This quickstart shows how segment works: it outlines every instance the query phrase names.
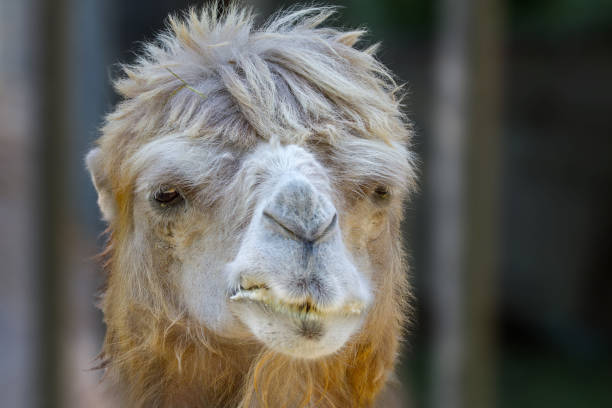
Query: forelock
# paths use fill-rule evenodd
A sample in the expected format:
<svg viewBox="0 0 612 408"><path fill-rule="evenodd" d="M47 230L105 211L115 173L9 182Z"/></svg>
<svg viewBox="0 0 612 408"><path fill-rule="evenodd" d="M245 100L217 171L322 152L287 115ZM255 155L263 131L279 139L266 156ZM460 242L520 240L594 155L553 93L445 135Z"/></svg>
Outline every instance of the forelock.
<svg viewBox="0 0 612 408"><path fill-rule="evenodd" d="M220 144L249 147L259 138L297 144L319 139L332 145L349 138L381 139L387 141L406 141L411 133L400 108L399 88L384 66L373 57L374 47L364 50L354 48L364 31L344 31L320 25L334 13L334 8L322 7L289 10L276 15L259 28L254 28L254 17L251 11L232 5L220 17L214 5L197 10L193 9L179 17L169 17L167 30L159 35L156 42L145 44L143 53L134 64L123 66L124 75L115 81L115 88L124 99L107 118L100 144L106 144L116 152L121 146L138 145L153 137L178 132L194 138L209 138Z"/></svg>

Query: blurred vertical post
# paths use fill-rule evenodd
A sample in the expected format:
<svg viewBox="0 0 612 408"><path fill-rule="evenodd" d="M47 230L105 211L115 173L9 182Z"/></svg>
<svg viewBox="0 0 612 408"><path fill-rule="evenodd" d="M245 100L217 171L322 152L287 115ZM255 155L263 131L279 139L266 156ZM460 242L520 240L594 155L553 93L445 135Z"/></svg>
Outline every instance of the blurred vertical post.
<svg viewBox="0 0 612 408"><path fill-rule="evenodd" d="M443 0L440 4L439 29L435 67L435 86L431 146L428 162L431 207L430 282L429 286L433 326L433 359L431 393L431 405L435 408L462 408L462 371L464 367L465 320L463 310L464 283L462 276L465 225L463 216L465 181L463 166L467 128L468 37L471 0Z"/></svg>
<svg viewBox="0 0 612 408"><path fill-rule="evenodd" d="M34 144L33 130L37 112L33 63L35 38L32 21L34 0L0 0L0 224L2 231L0 237L0 407L31 407L34 401L32 388L35 372L33 365L36 357L31 351L36 342L33 333L36 328L35 291L36 256L32 255L36 232L33 217L33 182L38 175L34 165L36 158L32 155Z"/></svg>
<svg viewBox="0 0 612 408"><path fill-rule="evenodd" d="M495 292L495 279L498 260L498 207L500 116L500 85L502 13L500 0L442 0L440 4L440 19L436 67L436 84L430 156L428 162L431 202L431 242L430 249L431 280L429 287L433 322L433 362L431 396L432 406L436 408L487 408L495 405L495 384L493 363Z"/></svg>
<svg viewBox="0 0 612 408"><path fill-rule="evenodd" d="M39 263L38 294L39 308L39 340L38 374L37 405L41 407L63 407L62 398L62 354L61 335L64 322L62 318L62 272L66 266L64 226L66 222L67 184L66 164L67 160L67 140L69 129L67 117L67 41L68 0L47 0L41 2L40 13L41 23L39 57L40 81L40 121L38 130L39 144L39 164L37 208L40 233L38 243L40 256Z"/></svg>
<svg viewBox="0 0 612 408"><path fill-rule="evenodd" d="M501 178L500 167L502 126L501 119L501 74L503 54L503 6L501 0L474 0L473 21L471 25L470 107L466 171L467 177L465 201L467 212L465 279L466 342L465 407L487 408L495 406L495 384L496 304L499 263L500 231L500 192Z"/></svg>

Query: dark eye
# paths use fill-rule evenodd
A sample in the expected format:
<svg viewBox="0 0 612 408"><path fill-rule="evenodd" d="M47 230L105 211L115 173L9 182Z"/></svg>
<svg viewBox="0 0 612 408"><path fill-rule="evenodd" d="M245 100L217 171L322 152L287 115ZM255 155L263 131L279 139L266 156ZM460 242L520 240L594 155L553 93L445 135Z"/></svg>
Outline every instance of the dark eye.
<svg viewBox="0 0 612 408"><path fill-rule="evenodd" d="M166 207L177 204L183 200L183 198L176 188L170 187L164 187L159 190L155 193L153 197L156 202L162 207Z"/></svg>
<svg viewBox="0 0 612 408"><path fill-rule="evenodd" d="M390 192L388 187L383 185L378 185L374 190L374 198L378 200L385 200L389 198L390 196Z"/></svg>

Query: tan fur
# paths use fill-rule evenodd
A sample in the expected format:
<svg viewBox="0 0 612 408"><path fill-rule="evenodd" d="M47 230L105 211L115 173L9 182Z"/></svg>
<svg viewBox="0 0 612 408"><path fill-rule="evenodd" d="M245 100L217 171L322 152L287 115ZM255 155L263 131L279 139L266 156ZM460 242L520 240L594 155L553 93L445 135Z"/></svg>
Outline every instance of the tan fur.
<svg viewBox="0 0 612 408"><path fill-rule="evenodd" d="M109 241L105 256L108 277L101 303L108 329L101 356L107 377L120 392L127 406L192 407L371 407L392 372L408 307L409 293L399 231L404 197L413 184L412 162L395 175L375 167L351 162L359 146L351 141L359 139L384 140L390 147L407 143L411 133L399 109L398 88L383 66L372 56L373 50L360 51L354 48L363 32L345 32L318 27L333 10L318 9L282 14L261 29L253 31L251 14L233 6L219 19L214 8L191 12L183 18L170 18L170 31L160 36L160 43L145 45L145 55L133 66L125 66L125 76L116 82L116 89L124 99L108 117L98 144L105 159L90 165L99 194L109 194L117 215L109 218ZM360 332L335 354L315 361L295 359L268 350L255 340L239 342L219 337L193 319L183 306L169 264L174 261L163 256L154 259L136 258L133 248L135 175L129 172L129 158L150 139L179 132L195 140L247 151L263 139L308 146L333 173L344 204L340 222L349 246L365 246L374 270L375 301ZM352 179L358 172L388 179L396 188L392 204L371 218L381 233L364 242L368 226L361 225L373 211L359 200L369 186ZM177 226L168 225L161 233L169 247L177 240ZM235 116L225 116L213 106L230 102L238 106ZM282 71L291 91L269 87ZM261 59L246 59L250 48L265 54ZM296 91L303 91L303 101L297 101ZM304 61L297 52L309 53ZM218 83L207 80L207 75L218 79ZM271 99L279 104L262 103Z"/></svg>

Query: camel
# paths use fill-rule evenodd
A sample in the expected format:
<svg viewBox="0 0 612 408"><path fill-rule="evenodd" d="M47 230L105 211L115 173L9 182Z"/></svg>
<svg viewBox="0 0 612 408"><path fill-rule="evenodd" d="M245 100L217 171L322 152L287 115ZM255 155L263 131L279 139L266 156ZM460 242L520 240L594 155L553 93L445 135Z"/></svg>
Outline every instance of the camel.
<svg viewBox="0 0 612 408"><path fill-rule="evenodd" d="M336 10L330 7L298 8L278 13L256 28L253 12L233 5L218 15L214 5L168 18L168 27L154 42L145 44L138 60L125 66L113 85L122 99L106 117L99 138L85 160L97 192L102 216L108 225L108 243L103 254L106 281L99 301L107 328L100 360L106 382L125 407L353 407L388 406L393 398L394 365L405 324L410 317L410 293L400 234L403 203L415 187L415 159L409 145L412 135L410 123L401 109L402 91L389 71L375 58L376 47L358 47L364 31L344 31L322 25Z"/></svg>

